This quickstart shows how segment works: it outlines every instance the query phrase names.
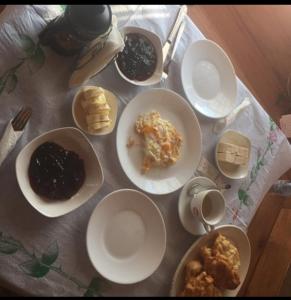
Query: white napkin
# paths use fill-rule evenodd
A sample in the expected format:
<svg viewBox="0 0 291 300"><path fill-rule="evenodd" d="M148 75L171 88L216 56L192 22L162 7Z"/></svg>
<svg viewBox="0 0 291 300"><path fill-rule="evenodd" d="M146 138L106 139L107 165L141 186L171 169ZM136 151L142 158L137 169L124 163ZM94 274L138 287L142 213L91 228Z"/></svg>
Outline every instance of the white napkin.
<svg viewBox="0 0 291 300"><path fill-rule="evenodd" d="M21 137L24 131L15 131L13 128L12 124L12 120L10 120L6 127L6 128L0 142L0 167L1 165L9 153L12 151L20 137Z"/></svg>
<svg viewBox="0 0 291 300"><path fill-rule="evenodd" d="M109 64L116 55L123 50L124 46L125 46L123 38L117 27L117 21L116 16L113 16L112 21L112 29L107 39L103 48L96 53L94 51L90 52L84 56L81 57L77 63L77 66L81 66L84 62L84 66L80 68L75 70L70 79L69 83L69 87L72 87L81 85L98 73L105 67Z"/></svg>

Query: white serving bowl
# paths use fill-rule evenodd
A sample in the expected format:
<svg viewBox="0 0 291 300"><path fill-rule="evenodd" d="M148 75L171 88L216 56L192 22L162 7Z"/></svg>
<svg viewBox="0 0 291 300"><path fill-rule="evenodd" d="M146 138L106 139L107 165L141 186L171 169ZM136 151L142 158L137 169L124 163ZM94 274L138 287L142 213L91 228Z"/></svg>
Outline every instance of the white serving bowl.
<svg viewBox="0 0 291 300"><path fill-rule="evenodd" d="M131 33L135 33L143 35L151 41L156 51L157 59L157 64L155 70L152 75L152 76L145 80L144 81L132 80L125 76L125 75L120 69L118 65L116 59L115 61L115 65L118 72L123 79L130 83L134 85L141 86L147 86L156 84L160 82L162 76L163 68L163 61L162 44L160 38L154 33L148 30L138 27L130 26L122 28L122 33L124 37L128 34Z"/></svg>
<svg viewBox="0 0 291 300"><path fill-rule="evenodd" d="M72 105L72 113L74 121L77 127L84 131L86 134L96 136L109 134L114 130L116 122L118 109L118 103L117 98L113 93L108 90L104 89L104 91L107 102L111 109L109 113L109 117L112 122L111 123L108 127L102 128L94 133L88 131L88 127L86 121L86 115L84 110L82 106L81 107L82 96L82 92L89 89L93 89L97 87L95 86L82 86L77 92L74 97Z"/></svg>
<svg viewBox="0 0 291 300"><path fill-rule="evenodd" d="M240 256L240 267L238 272L240 279L240 285L236 289L232 290L224 290L222 295L225 297L233 297L237 295L246 277L250 263L251 255L251 248L249 240L247 235L245 231L234 225L223 225L218 227L214 230L196 240L185 254L181 260L178 266L174 275L170 292L170 296L176 297L182 290L184 285L185 272L184 274L186 264L190 261L194 259L199 259L200 255L200 251L201 247L206 246L210 246L214 239L216 234L219 233L223 235L227 238L232 241L237 248Z"/></svg>
<svg viewBox="0 0 291 300"><path fill-rule="evenodd" d="M16 174L18 183L21 190L28 202L40 213L48 217L58 217L68 213L76 209L89 200L92 196L96 194L102 185L104 180L103 172L97 154L87 138L79 129L71 127L65 127L46 132L34 139L21 150L16 160ZM38 146L48 141L57 143L58 144L66 149L76 152L84 161L86 177L84 183L77 193L67 200L50 200L36 194L31 187L29 180L28 172L31 156Z"/></svg>
<svg viewBox="0 0 291 300"><path fill-rule="evenodd" d="M249 138L237 131L232 130L228 130L223 133L223 134L217 144L215 150L215 158L217 166L220 172L226 177L232 179L241 179L246 177L248 173L249 161L250 161L251 143L249 139ZM217 158L218 145L220 142L229 143L242 147L248 148L249 152L249 159L247 164L241 165L237 165L231 164L227 162L219 161Z"/></svg>
<svg viewBox="0 0 291 300"><path fill-rule="evenodd" d="M166 248L166 229L162 215L156 204L146 195L138 191L130 189L122 189L113 192L104 197L98 204L91 215L88 225L86 239L88 255L95 269L105 278L113 282L121 284L132 284L143 280L152 275L159 266L164 256Z"/></svg>

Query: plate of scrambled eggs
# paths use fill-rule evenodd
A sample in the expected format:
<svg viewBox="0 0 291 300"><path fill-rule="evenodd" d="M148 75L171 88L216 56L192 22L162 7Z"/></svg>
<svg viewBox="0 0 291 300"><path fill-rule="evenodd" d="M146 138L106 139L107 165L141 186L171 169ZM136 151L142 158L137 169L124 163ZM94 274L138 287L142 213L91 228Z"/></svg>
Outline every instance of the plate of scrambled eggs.
<svg viewBox="0 0 291 300"><path fill-rule="evenodd" d="M191 107L184 98L171 90L158 88L144 91L131 100L124 110L120 118L117 130L117 139L116 143L119 160L124 171L128 177L136 186L145 191L152 194L167 194L175 191L182 187L193 175L199 163L201 155L202 141L201 131L197 117Z"/></svg>

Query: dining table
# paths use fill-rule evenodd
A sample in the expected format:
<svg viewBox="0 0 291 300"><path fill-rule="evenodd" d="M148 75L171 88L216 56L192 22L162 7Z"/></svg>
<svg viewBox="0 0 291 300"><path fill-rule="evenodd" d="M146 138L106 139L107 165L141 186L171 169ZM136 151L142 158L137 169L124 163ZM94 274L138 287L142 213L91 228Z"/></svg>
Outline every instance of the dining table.
<svg viewBox="0 0 291 300"><path fill-rule="evenodd" d="M15 166L17 156L24 146L39 135L50 130L65 127L76 127L71 113L73 98L80 87L70 88L68 84L76 57L62 57L51 49L38 43L38 35L50 21L62 13L65 8L61 5L7 5L0 17L0 134L21 106L26 105L32 107L32 115L21 138L15 148L0 166L0 204L0 284L14 291L19 295L42 296L168 296L176 269L184 254L199 237L191 234L184 229L179 218L178 203L181 189L165 195L148 195L157 206L163 217L167 234L165 254L159 266L151 276L137 283L131 284L118 284L105 279L95 269L89 259L86 247L86 235L89 219L96 205L108 194L119 189L132 189L139 190L127 177L119 162L116 147L116 134L119 118L127 104L142 91L157 88L169 89L180 95L189 103L181 79L181 66L185 52L192 43L205 38L197 26L186 15L185 28L170 66L167 79L151 86L136 86L124 80L118 73L113 61L104 69L85 84L105 87L118 97L118 111L116 125L112 133L102 136L88 136L99 158L104 174L104 182L99 191L87 202L72 212L56 218L46 217L33 208L25 198L17 182ZM228 128L239 131L251 140L250 160L248 174L245 178L233 180L222 177L223 182L232 185L224 194L226 201L226 214L221 224L233 224L246 231L265 195L273 184L291 167L291 148L286 137L240 79L236 76L237 84L236 104L241 103L247 96L252 104L237 116L235 120ZM112 12L116 16L119 29L130 25L144 28L156 33L164 45L166 41L179 9L179 5L112 5ZM199 121L202 134L202 157L215 166L214 149L221 135L213 132L214 121L201 115L192 108ZM193 177L198 174L193 169ZM40 263L45 258L46 265Z"/></svg>

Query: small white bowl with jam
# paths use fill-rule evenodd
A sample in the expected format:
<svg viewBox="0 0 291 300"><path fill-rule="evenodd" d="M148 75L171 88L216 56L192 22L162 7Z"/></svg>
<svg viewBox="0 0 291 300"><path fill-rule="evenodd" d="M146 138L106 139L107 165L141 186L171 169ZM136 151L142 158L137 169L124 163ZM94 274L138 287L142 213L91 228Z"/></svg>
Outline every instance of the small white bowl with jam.
<svg viewBox="0 0 291 300"><path fill-rule="evenodd" d="M144 86L152 85L160 82L163 70L163 63L162 44L160 38L154 33L148 30L139 27L129 26L123 28L123 34L125 42L125 46L122 52L119 53L115 61L115 65L120 76L127 81L135 85Z"/></svg>

